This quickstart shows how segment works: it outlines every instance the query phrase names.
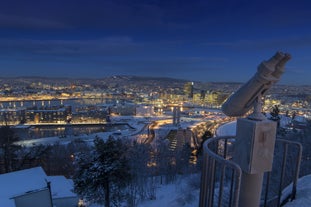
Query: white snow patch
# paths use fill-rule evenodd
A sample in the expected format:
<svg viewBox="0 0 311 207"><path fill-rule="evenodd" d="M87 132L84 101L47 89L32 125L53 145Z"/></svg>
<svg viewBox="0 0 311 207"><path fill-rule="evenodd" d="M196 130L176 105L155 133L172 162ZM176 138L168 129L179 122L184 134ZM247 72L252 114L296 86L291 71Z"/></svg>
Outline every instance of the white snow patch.
<svg viewBox="0 0 311 207"><path fill-rule="evenodd" d="M234 122L230 122L220 126L217 130L216 132L216 136L220 137L221 136L236 136L236 121L232 121Z"/></svg>
<svg viewBox="0 0 311 207"><path fill-rule="evenodd" d="M310 207L311 205L311 175L307 175L299 179L297 185L297 190L296 199L291 202L289 202L283 207ZM292 185L290 185L283 191L286 195L286 192L291 191Z"/></svg>

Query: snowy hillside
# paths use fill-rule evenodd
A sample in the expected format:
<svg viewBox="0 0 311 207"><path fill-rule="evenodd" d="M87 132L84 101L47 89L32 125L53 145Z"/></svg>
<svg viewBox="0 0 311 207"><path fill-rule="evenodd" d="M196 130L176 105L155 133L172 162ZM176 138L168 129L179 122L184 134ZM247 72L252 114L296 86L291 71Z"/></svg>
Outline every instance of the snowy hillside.
<svg viewBox="0 0 311 207"><path fill-rule="evenodd" d="M165 207L169 206L172 207L191 207L198 206L199 200L199 187L195 189L191 188L187 189L188 185L186 179L177 184L165 185L161 185L157 190L157 200L146 201L140 204L139 207L156 207L160 206ZM311 206L311 175L309 175L299 179L297 186L297 193L296 198L293 202L289 202L283 207L307 207ZM234 136L235 132L236 122L231 122L220 127L217 131L217 136ZM183 202L188 199L184 198L188 196L190 191L193 196L188 202ZM284 195L291 190L291 185L284 189ZM282 124L287 123L289 120L282 120Z"/></svg>

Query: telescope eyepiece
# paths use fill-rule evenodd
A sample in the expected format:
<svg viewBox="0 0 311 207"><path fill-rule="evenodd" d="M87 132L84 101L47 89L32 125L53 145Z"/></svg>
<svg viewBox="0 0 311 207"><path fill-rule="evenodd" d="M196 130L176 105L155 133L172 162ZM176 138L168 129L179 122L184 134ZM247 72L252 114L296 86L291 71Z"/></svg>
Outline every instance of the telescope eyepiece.
<svg viewBox="0 0 311 207"><path fill-rule="evenodd" d="M241 87L226 100L222 106L222 111L228 116L242 116L249 111L254 104L255 100L259 97L265 94L266 91L275 83L279 80L284 71L285 65L291 57L289 53L278 52L268 60L263 62L258 66L256 74L246 83Z"/></svg>

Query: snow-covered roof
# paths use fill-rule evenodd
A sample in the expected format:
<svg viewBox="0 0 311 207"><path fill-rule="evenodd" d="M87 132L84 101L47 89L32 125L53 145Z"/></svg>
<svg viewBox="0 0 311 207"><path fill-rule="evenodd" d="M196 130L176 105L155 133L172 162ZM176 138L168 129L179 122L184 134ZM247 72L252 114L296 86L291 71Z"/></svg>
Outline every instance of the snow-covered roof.
<svg viewBox="0 0 311 207"><path fill-rule="evenodd" d="M11 199L12 197L24 194L28 192L40 189L41 189L48 186L45 180L47 176L41 167L35 167L37 168L33 168L14 172L3 174L0 175L0 200L1 206L8 207L15 207L15 204L13 199Z"/></svg>
<svg viewBox="0 0 311 207"><path fill-rule="evenodd" d="M72 192L73 188L73 183L71 182L72 181L67 179L63 176L48 176L47 180L51 182L52 197L53 199L57 198L72 197L76 197L76 194Z"/></svg>
<svg viewBox="0 0 311 207"><path fill-rule="evenodd" d="M298 115L294 117L294 120L298 122L305 123L307 122L305 117L303 116L298 116Z"/></svg>
<svg viewBox="0 0 311 207"><path fill-rule="evenodd" d="M58 198L71 197L77 196L72 192L73 184L67 179L63 176L47 176L43 169L39 167L38 167L17 171L0 175L0 207L15 207L15 205L13 197L40 190L47 187L47 182L49 181L51 182L52 198L54 199Z"/></svg>

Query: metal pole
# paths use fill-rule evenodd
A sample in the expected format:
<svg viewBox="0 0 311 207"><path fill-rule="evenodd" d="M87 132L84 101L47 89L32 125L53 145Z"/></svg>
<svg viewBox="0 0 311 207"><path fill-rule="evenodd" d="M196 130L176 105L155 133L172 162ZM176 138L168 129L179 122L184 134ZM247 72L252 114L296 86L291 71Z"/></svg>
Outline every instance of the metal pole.
<svg viewBox="0 0 311 207"><path fill-rule="evenodd" d="M263 178L263 173L255 174L249 174L245 172L242 173L241 188L239 202L239 207L259 207L260 203L261 193Z"/></svg>
<svg viewBox="0 0 311 207"><path fill-rule="evenodd" d="M237 137L235 145L234 157L233 158L240 166L242 170L242 176L239 207L260 207L261 194L264 172L268 172L272 170L272 165L275 141L276 131L276 123L268 120L262 120L260 121L242 118L237 120Z"/></svg>

